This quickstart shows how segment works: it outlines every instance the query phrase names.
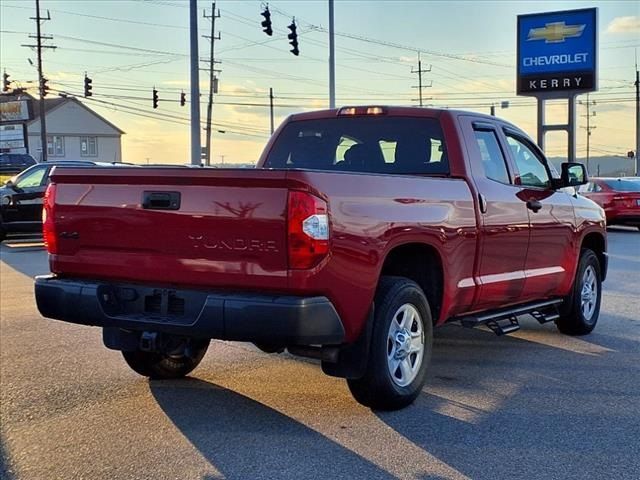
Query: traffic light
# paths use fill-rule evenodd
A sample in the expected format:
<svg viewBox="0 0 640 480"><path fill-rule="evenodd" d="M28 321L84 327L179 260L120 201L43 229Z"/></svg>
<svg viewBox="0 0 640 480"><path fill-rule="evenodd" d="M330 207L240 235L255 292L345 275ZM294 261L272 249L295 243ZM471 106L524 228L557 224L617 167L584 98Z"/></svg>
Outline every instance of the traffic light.
<svg viewBox="0 0 640 480"><path fill-rule="evenodd" d="M185 106L186 100L186 94L183 92L181 92L180 97L180 104L181 106Z"/></svg>
<svg viewBox="0 0 640 480"><path fill-rule="evenodd" d="M9 91L10 83L11 83L9 79L9 74L6 73L6 70L3 74L3 86L2 91L5 92Z"/></svg>
<svg viewBox="0 0 640 480"><path fill-rule="evenodd" d="M49 88L47 84L48 83L48 79L47 78L43 76L41 79L40 88L40 96L44 98L48 94Z"/></svg>
<svg viewBox="0 0 640 480"><path fill-rule="evenodd" d="M300 55L299 54L298 44L297 37L297 31L296 33L297 28L295 23L295 19L293 19L292 24L288 26L291 32L288 36L290 45L293 47L290 51L292 53L296 56Z"/></svg>
<svg viewBox="0 0 640 480"><path fill-rule="evenodd" d="M159 98L158 95L158 91L157 91L154 86L153 91L153 108L156 109L158 108L158 102Z"/></svg>
<svg viewBox="0 0 640 480"><path fill-rule="evenodd" d="M93 95L91 91L92 91L92 79L88 77L85 72L84 83L84 95L85 97L89 97Z"/></svg>
<svg viewBox="0 0 640 480"><path fill-rule="evenodd" d="M261 24L263 28L263 32L270 36L272 36L273 32L272 28L271 15L267 5L264 10L261 14L264 18L264 19L261 23Z"/></svg>

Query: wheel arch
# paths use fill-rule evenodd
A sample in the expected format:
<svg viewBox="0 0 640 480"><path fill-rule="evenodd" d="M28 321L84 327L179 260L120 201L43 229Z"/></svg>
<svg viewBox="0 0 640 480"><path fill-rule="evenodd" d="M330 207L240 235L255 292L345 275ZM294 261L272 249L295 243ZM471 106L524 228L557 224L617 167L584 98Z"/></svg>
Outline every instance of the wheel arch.
<svg viewBox="0 0 640 480"><path fill-rule="evenodd" d="M408 278L416 282L422 289L429 303L432 312L432 320L434 324L438 322L443 303L444 287L444 274L442 258L438 250L430 244L417 242L398 244L388 251L383 262L380 276L400 276Z"/></svg>
<svg viewBox="0 0 640 480"><path fill-rule="evenodd" d="M601 280L604 281L607 273L607 265L606 240L605 236L599 232L590 232L585 235L582 240L580 250L589 249L595 253L599 261L602 278Z"/></svg>

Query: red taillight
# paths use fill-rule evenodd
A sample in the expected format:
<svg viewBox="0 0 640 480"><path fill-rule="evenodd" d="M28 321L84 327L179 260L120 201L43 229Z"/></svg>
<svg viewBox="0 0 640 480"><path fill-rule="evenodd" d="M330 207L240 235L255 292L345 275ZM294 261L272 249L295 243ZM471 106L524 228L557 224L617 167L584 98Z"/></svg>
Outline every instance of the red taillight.
<svg viewBox="0 0 640 480"><path fill-rule="evenodd" d="M288 198L288 217L287 221L289 266L290 269L308 269L314 267L329 253L329 228L328 211L326 202L308 193L299 191L290 191Z"/></svg>
<svg viewBox="0 0 640 480"><path fill-rule="evenodd" d="M634 206L635 200L629 196L621 195L617 195L612 198L612 203L628 208L632 208Z"/></svg>
<svg viewBox="0 0 640 480"><path fill-rule="evenodd" d="M55 230L54 219L55 204L56 188L57 188L55 183L50 183L45 192L42 215L43 225L43 234L45 246L49 254L56 254L58 250L57 238Z"/></svg>

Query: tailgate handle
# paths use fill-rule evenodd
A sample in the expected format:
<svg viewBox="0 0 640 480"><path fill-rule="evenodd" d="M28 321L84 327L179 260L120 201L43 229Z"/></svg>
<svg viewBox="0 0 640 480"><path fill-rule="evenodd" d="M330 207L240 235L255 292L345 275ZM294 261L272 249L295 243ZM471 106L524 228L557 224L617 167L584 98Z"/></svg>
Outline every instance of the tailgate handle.
<svg viewBox="0 0 640 480"><path fill-rule="evenodd" d="M178 210L180 207L181 196L180 192L161 192L143 191L142 206L144 209L165 210Z"/></svg>

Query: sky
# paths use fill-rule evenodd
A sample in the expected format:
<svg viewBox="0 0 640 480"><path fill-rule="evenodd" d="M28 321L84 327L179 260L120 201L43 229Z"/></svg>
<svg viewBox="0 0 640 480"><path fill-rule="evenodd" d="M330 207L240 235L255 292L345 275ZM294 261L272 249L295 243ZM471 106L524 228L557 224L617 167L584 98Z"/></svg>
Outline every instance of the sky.
<svg viewBox="0 0 640 480"><path fill-rule="evenodd" d="M515 96L516 20L519 14L593 7L599 7L599 91L589 95L592 131L590 156L623 155L635 148L635 60L640 41L640 1L592 1L359 1L335 0L336 60L336 105L418 105L417 61L419 56L424 70L424 104L489 113L491 104L496 104L496 114L520 126L535 139L536 131L535 98ZM190 148L189 105L179 106L182 89L189 96L189 8L187 0L41 0L43 15L48 10L52 19L43 23L42 32L54 38L45 42L58 48L45 50L42 64L52 92L78 96L80 100L126 132L123 138L123 160L136 163L189 163ZM255 163L270 134L269 89L273 87L276 127L288 114L328 107L328 2L324 0L269 0L274 32L271 38L261 31L263 1L219 0L215 5L221 16L216 19L215 59L219 86L213 109L212 163ZM35 51L21 45L35 42L27 36L35 32L35 0L1 0L0 5L0 66L16 84L36 94ZM210 40L200 37L201 119L206 118ZM552 157L566 154L566 134L555 132L546 136L546 153ZM211 1L199 1L199 35L210 35ZM291 55L286 35L293 16L298 26L300 56ZM546 112L550 123L566 121L566 105L553 101ZM93 79L93 98L82 99L84 72ZM580 127L577 137L578 158L586 154L586 129ZM581 127L586 126L587 98L583 94L578 110ZM151 97L154 86L160 99L159 108L153 110ZM509 101L509 108L501 108L502 101Z"/></svg>

